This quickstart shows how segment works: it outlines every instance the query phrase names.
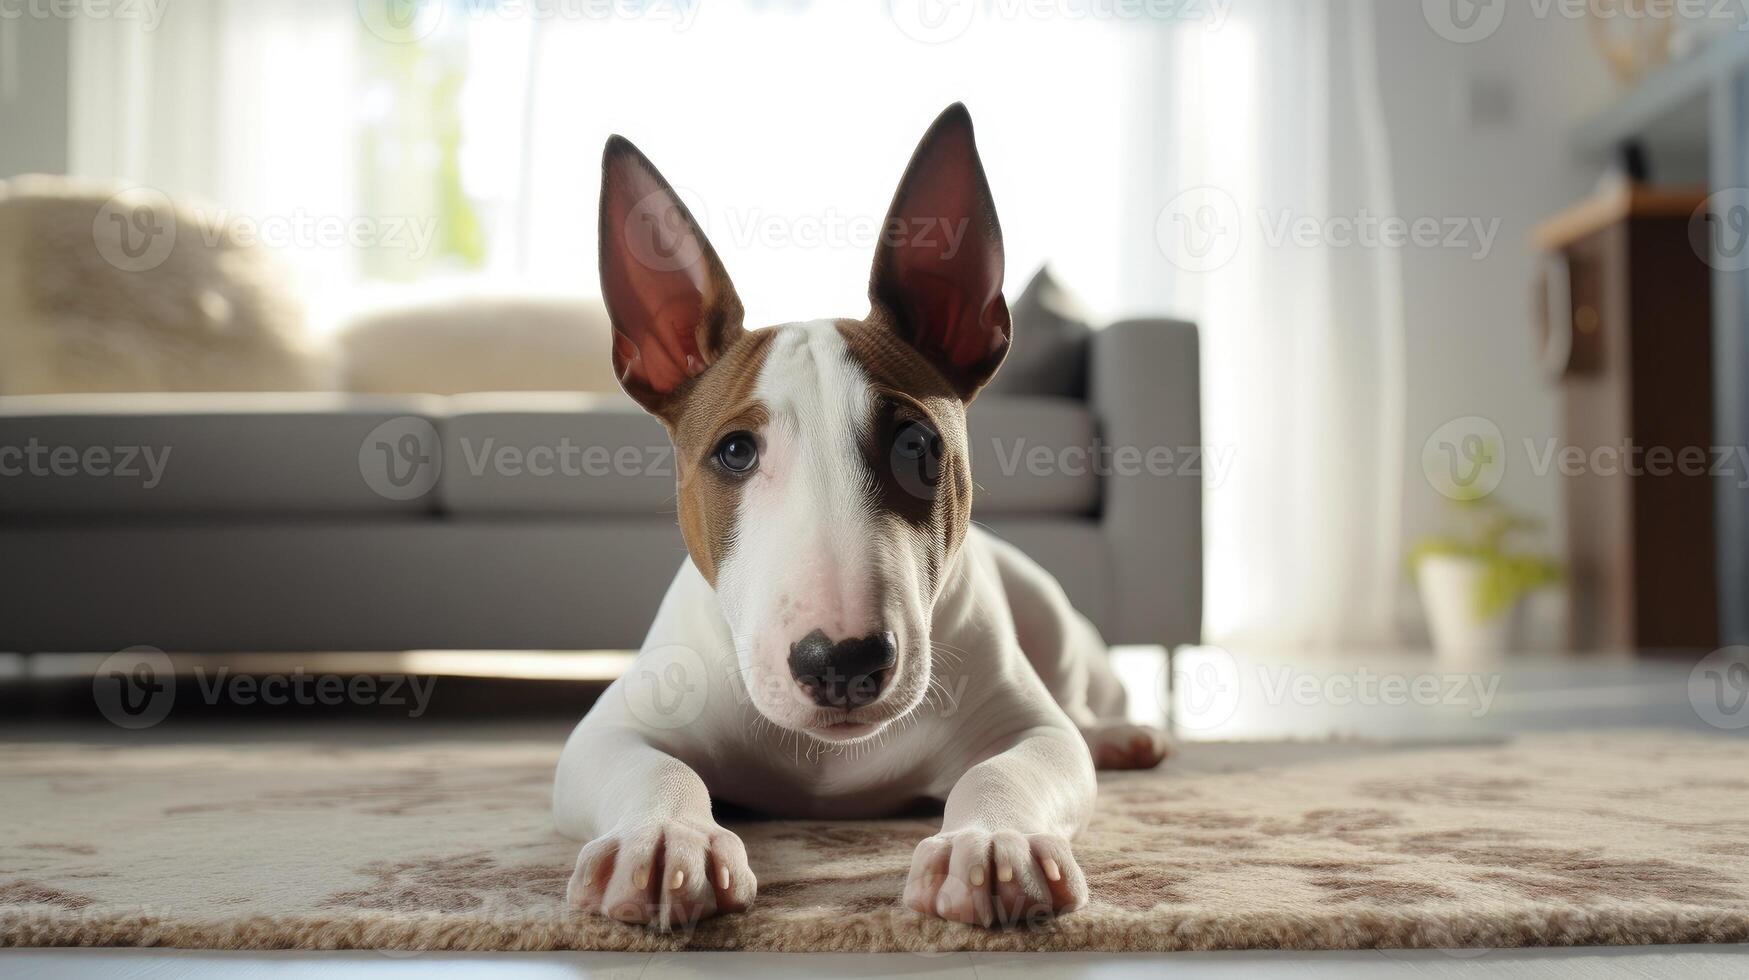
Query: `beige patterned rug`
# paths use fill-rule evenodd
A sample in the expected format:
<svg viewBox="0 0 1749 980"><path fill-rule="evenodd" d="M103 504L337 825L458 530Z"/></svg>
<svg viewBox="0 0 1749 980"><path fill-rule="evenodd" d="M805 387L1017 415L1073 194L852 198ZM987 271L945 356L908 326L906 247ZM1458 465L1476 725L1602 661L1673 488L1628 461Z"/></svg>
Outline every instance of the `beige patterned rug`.
<svg viewBox="0 0 1749 980"><path fill-rule="evenodd" d="M343 749L282 744L217 747L0 746L0 945L161 945L214 948L947 950L952 949L1134 950L1711 942L1749 941L1749 741L1624 729L1613 733L1532 737L1498 745L1429 749L1354 746L1314 761L1192 745L1179 765L1148 774L1103 774L1099 818L1076 844L1094 894L1090 906L1050 927L992 932L920 918L897 904L914 842L933 831L929 820L856 823L772 822L739 823L761 886L755 909L673 936L567 912L561 900L576 848L550 830L547 799L557 743Z"/></svg>

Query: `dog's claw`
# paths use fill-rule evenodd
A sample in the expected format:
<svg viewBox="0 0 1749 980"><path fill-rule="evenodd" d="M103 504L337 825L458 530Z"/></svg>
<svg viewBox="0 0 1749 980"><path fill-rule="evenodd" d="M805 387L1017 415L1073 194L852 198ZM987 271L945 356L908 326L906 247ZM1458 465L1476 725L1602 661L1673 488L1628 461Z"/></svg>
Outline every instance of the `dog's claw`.
<svg viewBox="0 0 1749 980"><path fill-rule="evenodd" d="M1066 839L1054 835L966 829L940 834L922 841L916 849L904 896L905 904L914 911L954 921L984 926L1004 926L1037 923L1074 910L1086 901L1087 888ZM993 857L997 868L993 877L986 870Z"/></svg>
<svg viewBox="0 0 1749 980"><path fill-rule="evenodd" d="M709 916L745 909L755 896L756 884L739 837L708 820L653 820L599 837L583 848L567 889L567 903L573 908L603 915L623 922L647 924L665 930L688 927ZM715 883L705 868L716 867Z"/></svg>

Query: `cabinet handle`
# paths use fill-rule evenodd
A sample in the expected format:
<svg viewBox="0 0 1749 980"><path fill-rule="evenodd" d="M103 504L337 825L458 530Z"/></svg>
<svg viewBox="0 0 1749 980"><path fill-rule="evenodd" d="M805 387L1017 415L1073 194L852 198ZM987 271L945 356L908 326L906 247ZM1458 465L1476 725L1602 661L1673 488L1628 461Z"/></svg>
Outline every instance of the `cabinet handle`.
<svg viewBox="0 0 1749 980"><path fill-rule="evenodd" d="M1546 308L1545 312L1546 334L1540 360L1544 370L1551 379L1558 380L1563 379L1569 370L1573 349L1573 334L1575 327L1575 312L1572 306L1572 293L1569 262L1564 253L1554 252L1545 257Z"/></svg>

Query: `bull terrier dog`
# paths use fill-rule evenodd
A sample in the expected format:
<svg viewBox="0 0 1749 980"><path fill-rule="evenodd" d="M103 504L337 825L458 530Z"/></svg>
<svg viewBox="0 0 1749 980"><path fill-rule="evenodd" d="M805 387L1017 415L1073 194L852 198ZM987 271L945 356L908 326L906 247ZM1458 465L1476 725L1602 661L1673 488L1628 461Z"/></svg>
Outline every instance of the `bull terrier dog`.
<svg viewBox="0 0 1749 980"><path fill-rule="evenodd" d="M713 801L776 816L823 819L887 816L934 802L943 807L941 831L917 844L901 901L920 914L985 926L1046 918L1076 910L1089 896L1071 844L1096 804L1095 768L1154 767L1168 752L1164 732L1124 722L1124 696L1099 635L1045 569L976 525L965 408L1002 363L1011 341L1000 230L967 110L956 103L931 124L903 174L874 255L867 316L744 329L742 305L713 247L669 184L633 144L615 135L605 144L600 210L600 277L613 332L613 365L625 391L664 424L677 451L678 521L688 551L631 670L606 691L568 738L557 770L553 809L560 832L584 842L567 890L571 907L664 929L747 908L758 887L742 841L713 816Z"/></svg>

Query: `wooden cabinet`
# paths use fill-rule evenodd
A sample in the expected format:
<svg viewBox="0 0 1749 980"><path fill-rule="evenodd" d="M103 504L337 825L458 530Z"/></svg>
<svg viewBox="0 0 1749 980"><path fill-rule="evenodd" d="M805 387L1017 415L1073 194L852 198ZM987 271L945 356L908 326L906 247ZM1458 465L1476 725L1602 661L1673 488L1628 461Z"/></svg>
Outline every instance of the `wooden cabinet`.
<svg viewBox="0 0 1749 980"><path fill-rule="evenodd" d="M1674 650L1717 646L1718 622L1714 521L1712 341L1710 271L1691 241L1691 221L1706 193L1629 187L1586 203L1540 227L1535 238L1546 255L1538 342L1541 359L1561 393L1562 433L1552 472L1564 483L1572 599L1568 642L1576 649Z"/></svg>

